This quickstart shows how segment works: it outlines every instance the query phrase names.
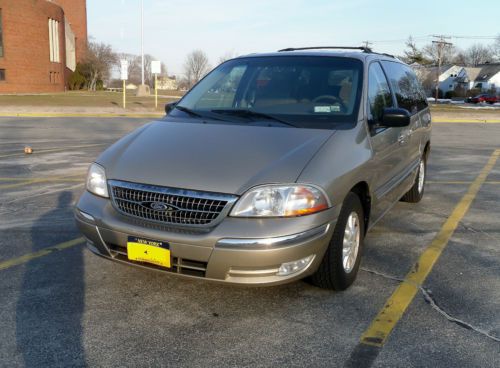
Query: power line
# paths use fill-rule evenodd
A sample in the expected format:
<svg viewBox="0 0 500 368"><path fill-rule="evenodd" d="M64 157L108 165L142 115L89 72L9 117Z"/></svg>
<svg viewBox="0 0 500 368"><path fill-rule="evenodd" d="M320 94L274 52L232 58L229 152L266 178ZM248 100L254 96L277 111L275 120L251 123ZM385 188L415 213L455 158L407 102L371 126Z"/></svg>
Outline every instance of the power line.
<svg viewBox="0 0 500 368"><path fill-rule="evenodd" d="M475 40L473 39L480 40L494 40L499 36L473 36L451 35L438 35L448 39L468 39ZM370 42L371 44L388 43L397 43L406 42L409 38L393 39L378 40L362 41L362 43ZM423 35L421 36L411 36L414 41L421 41L428 40L432 38L437 35Z"/></svg>
<svg viewBox="0 0 500 368"><path fill-rule="evenodd" d="M450 36L451 38L464 39L489 39L493 40L497 38L499 36Z"/></svg>

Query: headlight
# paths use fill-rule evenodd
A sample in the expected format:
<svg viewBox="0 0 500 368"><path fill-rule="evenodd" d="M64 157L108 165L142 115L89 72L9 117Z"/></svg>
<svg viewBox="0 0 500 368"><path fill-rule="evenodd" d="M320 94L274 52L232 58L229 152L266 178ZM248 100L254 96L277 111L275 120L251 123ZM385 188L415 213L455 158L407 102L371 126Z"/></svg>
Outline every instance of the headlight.
<svg viewBox="0 0 500 368"><path fill-rule="evenodd" d="M95 163L91 164L88 172L86 185L88 191L94 194L99 196L108 198L109 197L106 178L105 171L103 167Z"/></svg>
<svg viewBox="0 0 500 368"><path fill-rule="evenodd" d="M266 185L251 189L240 198L231 212L231 216L246 217L286 217L306 215L329 208L328 200L320 189L309 185Z"/></svg>

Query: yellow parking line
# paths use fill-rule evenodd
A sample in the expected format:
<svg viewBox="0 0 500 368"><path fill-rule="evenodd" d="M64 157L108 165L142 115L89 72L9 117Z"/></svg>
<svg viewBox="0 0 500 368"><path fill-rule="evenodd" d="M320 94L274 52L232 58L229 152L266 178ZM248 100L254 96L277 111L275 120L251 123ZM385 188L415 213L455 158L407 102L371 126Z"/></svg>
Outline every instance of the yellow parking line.
<svg viewBox="0 0 500 368"><path fill-rule="evenodd" d="M471 118L467 119L439 118L433 118L431 123L477 123L482 124L480 123L487 124L496 124L500 123L500 119L483 119Z"/></svg>
<svg viewBox="0 0 500 368"><path fill-rule="evenodd" d="M149 113L83 113L51 113L39 112L29 113L7 112L0 112L0 117L72 117L95 118L160 118L165 116L165 113L160 112L156 113L155 112Z"/></svg>
<svg viewBox="0 0 500 368"><path fill-rule="evenodd" d="M85 238L80 237L75 239L55 245L55 246L45 248L39 251L31 253L12 259L6 261L0 262L0 271L19 265L26 263L34 259L42 257L50 254L54 252L69 248L83 243Z"/></svg>
<svg viewBox="0 0 500 368"><path fill-rule="evenodd" d="M487 163L480 173L472 183L467 192L462 198L441 228L439 232L430 244L422 254L417 262L406 276L404 280L386 302L367 330L362 335L360 343L377 347L382 347L389 335L400 319L412 301L424 281L431 271L434 265L439 258L461 220L467 212L470 206L488 175L493 168L500 154L500 149L494 151Z"/></svg>
<svg viewBox="0 0 500 368"><path fill-rule="evenodd" d="M473 182L471 181L426 181L426 184L431 184L458 185L463 185L470 184ZM489 184L496 185L500 184L500 181L486 181L482 184Z"/></svg>
<svg viewBox="0 0 500 368"><path fill-rule="evenodd" d="M44 153L48 153L64 151L68 151L70 152L74 150L74 149L83 148L102 146L109 145L107 144L90 144L92 145L87 145L73 146L57 148L41 150L35 150L33 154L26 154L23 152L16 153L4 155L0 155L0 158L6 158L20 156L36 156L37 154Z"/></svg>

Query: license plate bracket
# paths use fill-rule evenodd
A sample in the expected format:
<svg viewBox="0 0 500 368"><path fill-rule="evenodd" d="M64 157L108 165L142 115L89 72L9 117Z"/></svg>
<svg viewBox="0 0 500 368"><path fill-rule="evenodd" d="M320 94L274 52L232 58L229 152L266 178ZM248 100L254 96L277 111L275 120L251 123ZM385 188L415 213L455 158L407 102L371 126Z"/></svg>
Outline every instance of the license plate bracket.
<svg viewBox="0 0 500 368"><path fill-rule="evenodd" d="M168 242L161 241L137 237L129 236L127 240L127 255L129 260L134 261L147 263L166 268L171 268L171 259L170 246Z"/></svg>

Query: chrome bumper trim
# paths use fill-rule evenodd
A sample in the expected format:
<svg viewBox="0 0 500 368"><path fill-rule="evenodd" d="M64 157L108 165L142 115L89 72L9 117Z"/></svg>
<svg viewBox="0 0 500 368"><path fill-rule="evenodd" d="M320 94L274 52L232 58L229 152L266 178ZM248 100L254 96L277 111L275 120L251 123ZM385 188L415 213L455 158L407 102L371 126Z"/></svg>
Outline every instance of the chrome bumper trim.
<svg viewBox="0 0 500 368"><path fill-rule="evenodd" d="M283 247L292 246L307 241L322 237L327 234L331 224L326 224L319 227L299 233L285 236L268 238L223 238L218 241L215 246L216 248L233 249L250 249L254 250L263 249L273 249Z"/></svg>

